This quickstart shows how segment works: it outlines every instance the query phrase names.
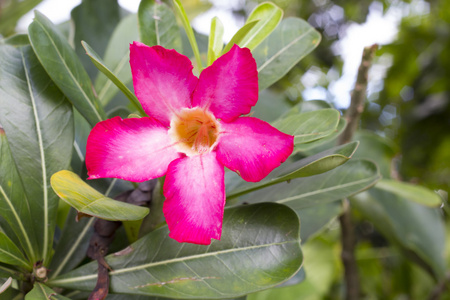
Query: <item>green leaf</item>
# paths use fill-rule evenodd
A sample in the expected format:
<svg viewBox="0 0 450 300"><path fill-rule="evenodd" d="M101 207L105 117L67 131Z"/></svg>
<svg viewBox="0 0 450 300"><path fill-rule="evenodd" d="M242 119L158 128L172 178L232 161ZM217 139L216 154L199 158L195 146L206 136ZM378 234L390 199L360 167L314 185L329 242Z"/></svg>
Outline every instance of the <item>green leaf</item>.
<svg viewBox="0 0 450 300"><path fill-rule="evenodd" d="M382 137L379 135L373 132L365 130L359 130L354 134L354 139L360 141L360 146L359 150L355 155L356 158L369 159L375 161L377 164L383 177L387 179L390 178L391 174L392 161L399 152L396 145L386 137Z"/></svg>
<svg viewBox="0 0 450 300"><path fill-rule="evenodd" d="M297 211L302 209L335 201L358 193L374 185L380 178L377 166L373 162L364 160L356 160L352 159L343 165L325 173L309 177L294 179L287 183L282 183L269 188L259 190L239 198L239 203L244 203L275 202L287 205Z"/></svg>
<svg viewBox="0 0 450 300"><path fill-rule="evenodd" d="M329 223L334 219L341 214L342 210L342 206L341 202L336 201L330 203L320 204L305 208L301 209L295 210L297 214L302 222L301 231L301 238L303 244L310 238L319 232Z"/></svg>
<svg viewBox="0 0 450 300"><path fill-rule="evenodd" d="M49 269L53 271L50 272L50 278L54 278L60 274L66 273L81 263L85 257L93 230L93 226L96 219L94 218L82 218L79 220L76 219L77 213L75 209L71 209L66 219L61 236L55 249L55 254L52 259ZM118 179L112 179L105 193L105 196L109 196L114 187L118 181ZM119 190L121 191L130 189L127 187Z"/></svg>
<svg viewBox="0 0 450 300"><path fill-rule="evenodd" d="M266 2L257 6L251 13L246 22L246 24L255 21L259 21L245 36L239 44L239 46L248 48L251 50L255 49L258 45L268 37L275 29L280 22L283 16L283 11L279 7L274 4L270 2Z"/></svg>
<svg viewBox="0 0 450 300"><path fill-rule="evenodd" d="M16 25L20 18L30 11L44 0L25 0L21 1L1 1L1 10L0 15L1 19L0 26L0 35L8 36L9 34L14 33Z"/></svg>
<svg viewBox="0 0 450 300"><path fill-rule="evenodd" d="M207 66L210 66L221 54L223 47L223 36L224 30L223 25L220 20L216 17L214 17L211 21L211 26L208 46L207 61Z"/></svg>
<svg viewBox="0 0 450 300"><path fill-rule="evenodd" d="M305 21L297 18L287 18L281 22L277 28L259 46L254 49L253 54L258 66L259 90L265 89L280 79L304 57L317 47L321 39L320 33Z"/></svg>
<svg viewBox="0 0 450 300"><path fill-rule="evenodd" d="M43 259L46 264L50 257L58 203L58 198L53 192L50 186L50 176L54 173L69 166L73 141L73 124L72 107L65 97L47 75L35 55L31 47L27 46L16 49L5 45L1 50L0 97L0 122L6 131L13 158L29 203L32 226L38 242L37 259ZM11 201L23 201L23 199L11 199ZM19 189L21 185L17 185L13 188Z"/></svg>
<svg viewBox="0 0 450 300"><path fill-rule="evenodd" d="M80 42L83 40L90 44L95 51L96 51L102 58L105 52L106 46L114 30L121 18L121 10L117 0L96 0L92 1L83 1L71 11L71 26L74 33L74 47L79 59L92 80L98 72L85 54Z"/></svg>
<svg viewBox="0 0 450 300"><path fill-rule="evenodd" d="M118 79L126 85L130 84L132 81L131 69L129 63L129 46L133 41L137 41L139 36L138 29L137 18L136 14L130 14L130 15L122 19L115 29L107 46L103 61L105 65L111 68L112 73L116 75ZM103 106L106 106L113 98L118 93L119 89L106 75L100 72L98 74L94 84L95 89L98 93L98 97Z"/></svg>
<svg viewBox="0 0 450 300"><path fill-rule="evenodd" d="M39 60L48 74L59 88L92 126L105 119L105 113L94 95L90 79L77 56L65 38L51 22L43 15L35 10L35 18L29 27L29 33L31 44Z"/></svg>
<svg viewBox="0 0 450 300"><path fill-rule="evenodd" d="M191 26L185 11L180 1L181 0L173 0L174 6L177 13L182 22L184 28L188 38L194 54L195 58L196 58L197 66L200 74L203 68L199 50L197 42L194 35L194 32Z"/></svg>
<svg viewBox="0 0 450 300"><path fill-rule="evenodd" d="M340 118L340 112L334 109L322 109L320 110L295 114L279 120L271 124L275 127L283 132L294 136L294 145L297 146L297 145L311 142L318 140L329 135L335 131L338 125Z"/></svg>
<svg viewBox="0 0 450 300"><path fill-rule="evenodd" d="M358 146L358 142L353 142L344 145L335 147L312 156L291 163L287 162L270 173L269 175L259 182L244 182L241 179L237 185L232 183L226 184L227 188L227 198L228 200L250 192L270 186L279 183L301 177L307 177L323 173L333 169L343 164L349 160ZM232 177L228 177L230 182ZM236 175L228 175L233 176L236 178Z"/></svg>
<svg viewBox="0 0 450 300"><path fill-rule="evenodd" d="M26 269L31 270L33 266L32 267L32 263L27 262L25 258L20 250L4 233L0 232L0 262L1 262L26 268Z"/></svg>
<svg viewBox="0 0 450 300"><path fill-rule="evenodd" d="M135 107L141 114L146 115L139 102L136 96L120 81L102 61L101 59L89 45L82 40L82 44L86 51L86 53L91 59L95 66L113 82L127 97Z"/></svg>
<svg viewBox="0 0 450 300"><path fill-rule="evenodd" d="M293 152L301 152L305 154L317 153L321 149L330 145L334 145L337 138L343 131L346 127L347 123L345 118L340 118L336 129L330 134L318 140L303 144L296 145ZM359 158L358 153L362 152L359 145L360 150L355 153L354 158Z"/></svg>
<svg viewBox="0 0 450 300"><path fill-rule="evenodd" d="M376 228L388 239L403 250L407 257L411 258L417 262L434 276L441 279L445 276L446 268L446 263L444 258L445 246L445 226L440 210L428 207L409 201L399 194L395 194L388 191L376 187L350 198L352 207L362 214L365 219L373 223Z"/></svg>
<svg viewBox="0 0 450 300"><path fill-rule="evenodd" d="M94 189L82 180L79 176L72 172L65 170L55 173L51 178L51 185L60 198L76 209L79 212L107 220L116 221L139 220L145 217L149 212L148 208L141 207L134 205L114 200L105 196Z"/></svg>
<svg viewBox="0 0 450 300"><path fill-rule="evenodd" d="M111 283L110 288L112 293L138 294L178 298L204 298L208 299L237 297L252 292L272 287L288 279L298 271L302 263L299 234L299 221L295 213L285 206L272 203L243 206L225 210L221 241L214 241L208 246L176 242L168 237L168 228L164 226L152 232L130 246L130 252L124 255L108 255L106 260L113 270L110 274ZM94 262L81 267L72 272L50 281L49 285L84 290L92 290L95 284L97 264Z"/></svg>
<svg viewBox="0 0 450 300"><path fill-rule="evenodd" d="M96 218L82 218L78 221L76 220L77 212L72 208L66 219L66 222L62 232L61 237L55 249L55 254L51 262L49 269L52 270L50 273L51 278L58 276L59 274L63 274L77 266L86 257L86 253L93 230L93 225Z"/></svg>
<svg viewBox="0 0 450 300"><path fill-rule="evenodd" d="M33 289L25 296L25 300L71 300L68 298L57 294L57 293L47 286L41 283L35 283Z"/></svg>
<svg viewBox="0 0 450 300"><path fill-rule="evenodd" d="M442 200L440 196L436 193L422 186L394 180L382 179L377 183L376 188L398 195L407 200L415 202L426 206L435 207L442 205Z"/></svg>
<svg viewBox="0 0 450 300"><path fill-rule="evenodd" d="M149 46L160 45L169 49L175 49L180 53L182 49L182 42L179 28L177 24L175 16L171 8L167 6L164 2L152 0L142 0L138 8L139 31L141 42Z"/></svg>
<svg viewBox="0 0 450 300"><path fill-rule="evenodd" d="M7 38L0 42L7 44L17 47L21 46L25 46L30 44L29 38L27 34L16 34Z"/></svg>
<svg viewBox="0 0 450 300"><path fill-rule="evenodd" d="M226 53L231 49L234 44L240 45L251 29L252 29L259 23L259 19L254 21L250 22L247 21L247 23L237 31L228 43L223 50L222 54Z"/></svg>
<svg viewBox="0 0 450 300"><path fill-rule="evenodd" d="M29 204L13 159L6 136L2 128L0 130L0 216L1 214L0 223L2 230L6 232L10 238L17 237L12 240L17 244L20 243L30 261L37 261L38 254L35 252L38 248L30 211L29 210Z"/></svg>

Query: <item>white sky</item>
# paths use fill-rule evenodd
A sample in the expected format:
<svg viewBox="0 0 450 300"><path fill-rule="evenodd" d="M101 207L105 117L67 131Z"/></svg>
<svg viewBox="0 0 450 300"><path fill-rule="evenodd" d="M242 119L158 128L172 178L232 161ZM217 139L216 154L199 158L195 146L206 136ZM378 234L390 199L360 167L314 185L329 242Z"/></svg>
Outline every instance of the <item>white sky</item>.
<svg viewBox="0 0 450 300"><path fill-rule="evenodd" d="M342 76L330 85L328 93L331 93L332 99L339 108L348 107L350 99L350 92L353 88L363 48L376 43L380 45L391 43L396 36L398 24L402 16L411 10L418 15L427 13L429 8L424 0L413 0L412 5L391 6L387 13L383 15L381 4L376 2L371 7L367 22L363 24L353 24L348 27L346 34L334 48L335 53L342 56L344 63ZM193 22L193 27L203 33L208 34L210 21L214 16L218 16L222 23L226 25L224 35L225 40L229 40L242 24L238 24L232 15L231 8L239 3L239 0L224 1L213 0L213 7L208 11L198 16ZM80 0L45 0L35 8L56 23L69 19L71 9L82 2ZM314 74L314 70L303 76L302 83L309 83L302 95L305 100L330 98L326 90L319 86L319 74ZM370 75L369 94L380 89L380 83L389 65L389 58L385 58L381 60L382 64L374 67ZM137 11L140 0L119 0L120 5L133 12ZM30 12L21 19L17 29L25 31L33 18L33 12ZM331 72L330 76L338 76Z"/></svg>

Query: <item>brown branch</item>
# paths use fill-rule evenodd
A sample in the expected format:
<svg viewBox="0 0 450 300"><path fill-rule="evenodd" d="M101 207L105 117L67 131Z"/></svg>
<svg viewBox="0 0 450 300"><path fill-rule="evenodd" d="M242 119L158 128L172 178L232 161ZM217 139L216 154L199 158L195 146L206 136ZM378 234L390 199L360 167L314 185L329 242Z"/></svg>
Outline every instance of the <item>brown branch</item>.
<svg viewBox="0 0 450 300"><path fill-rule="evenodd" d="M442 294L450 289L450 273L447 273L445 278L440 281L431 292L429 297L428 300L439 300Z"/></svg>
<svg viewBox="0 0 450 300"><path fill-rule="evenodd" d="M346 300L356 300L360 298L360 285L357 265L355 257L356 238L351 217L350 205L348 199L344 199L343 204L343 212L340 217L342 251L341 256L344 268L346 289ZM368 72L371 65L374 54L378 46L375 44L371 46L364 48L362 59L358 72L357 78L354 89L351 96L351 103L345 115L347 122L347 126L339 138L339 144L344 144L350 142L359 124L360 118L363 111L366 97L366 92L368 81Z"/></svg>

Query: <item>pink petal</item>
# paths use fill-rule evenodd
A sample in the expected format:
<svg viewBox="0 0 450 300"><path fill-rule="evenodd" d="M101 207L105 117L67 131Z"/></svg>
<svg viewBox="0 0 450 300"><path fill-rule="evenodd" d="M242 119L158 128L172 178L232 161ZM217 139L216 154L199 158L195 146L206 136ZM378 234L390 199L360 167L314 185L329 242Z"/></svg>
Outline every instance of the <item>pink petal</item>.
<svg viewBox="0 0 450 300"><path fill-rule="evenodd" d="M220 139L216 149L218 160L228 168L238 173L244 180L254 182L260 181L289 157L293 150L293 143L294 137L281 132L267 123L256 118L246 117L242 117L231 123L221 122L222 131L220 134Z"/></svg>
<svg viewBox="0 0 450 300"><path fill-rule="evenodd" d="M163 206L163 210L170 232L169 236L179 242L186 242L206 245L211 243L211 239L220 239L221 235L223 214L225 202L224 181L224 167L216 160L216 155L214 152L207 154L181 158L170 163L164 185L164 194L166 198Z"/></svg>
<svg viewBox="0 0 450 300"><path fill-rule="evenodd" d="M160 46L149 47L144 44L135 41L130 47L130 62L135 92L145 112L150 116L155 118L165 125L169 126L170 121L172 114L182 108L191 107L191 96L198 80L192 73L193 66L188 57L180 54L174 50L168 50Z"/></svg>
<svg viewBox="0 0 450 300"><path fill-rule="evenodd" d="M139 182L162 176L166 173L168 165L174 160L181 156L175 149L167 132L167 128L157 121L151 118L134 118L121 120L120 116L97 123L92 130L87 140L86 163L89 175L89 179L112 177Z"/></svg>
<svg viewBox="0 0 450 300"><path fill-rule="evenodd" d="M210 66L203 70L200 75L197 87L194 92L193 97L193 106L204 107L208 109L218 118L228 122L243 114L248 114L258 99L258 76L256 63L249 49L234 45L229 52L220 57Z"/></svg>

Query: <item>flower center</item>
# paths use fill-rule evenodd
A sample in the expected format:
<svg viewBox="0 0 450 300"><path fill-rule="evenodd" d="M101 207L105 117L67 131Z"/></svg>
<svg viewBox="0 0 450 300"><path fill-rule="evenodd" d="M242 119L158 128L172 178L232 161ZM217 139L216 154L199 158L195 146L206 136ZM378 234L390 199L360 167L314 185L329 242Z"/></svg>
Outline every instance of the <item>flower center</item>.
<svg viewBox="0 0 450 300"><path fill-rule="evenodd" d="M172 139L176 144L178 151L182 152L189 156L200 154L213 150L217 142L220 126L215 117L211 113L200 108L196 107L191 109L184 109L172 118L170 125L169 134Z"/></svg>

